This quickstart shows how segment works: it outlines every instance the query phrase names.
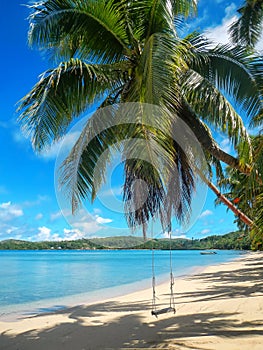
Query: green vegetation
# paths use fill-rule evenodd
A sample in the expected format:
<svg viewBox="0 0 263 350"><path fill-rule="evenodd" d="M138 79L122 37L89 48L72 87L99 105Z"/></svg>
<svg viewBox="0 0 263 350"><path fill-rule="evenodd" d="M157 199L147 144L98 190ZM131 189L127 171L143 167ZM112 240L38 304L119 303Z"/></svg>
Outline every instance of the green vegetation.
<svg viewBox="0 0 263 350"><path fill-rule="evenodd" d="M238 43L247 47L250 48L254 47L260 39L262 31L263 17L263 0L245 0L242 6L238 10L240 17L231 25L230 30L231 37L234 44Z"/></svg>
<svg viewBox="0 0 263 350"><path fill-rule="evenodd" d="M76 240L72 241L51 241L33 242L21 240L15 240L11 239L9 240L5 240L0 242L0 249L3 250L51 250L53 249L58 250L63 249L61 250L70 249L99 249L103 247L94 243L87 239Z"/></svg>
<svg viewBox="0 0 263 350"><path fill-rule="evenodd" d="M263 184L261 175L263 172L263 138L262 134L257 136L251 137L253 164L251 172L249 176L242 174L235 169L227 167L226 170L227 177L219 182L225 196L232 202L233 202L238 209L245 213L251 218L253 218L254 224L250 231L250 235L252 242L253 249L263 249ZM240 230L244 231L248 231L246 226L237 216L236 221ZM216 202L220 204L220 201Z"/></svg>
<svg viewBox="0 0 263 350"><path fill-rule="evenodd" d="M181 148L180 138L172 138L173 131L178 129L178 120L185 123L191 130L202 148L209 171L202 174L212 179L213 174L222 179L223 175L222 162L246 174L250 173L252 161L249 136L244 126L241 115L245 115L252 125L262 125L263 110L262 105L263 68L262 59L253 49L259 31L262 15L262 0L247 0L247 6L240 10L242 23L249 24L252 17L254 39L247 45L236 46L220 45L212 48L211 43L199 33L194 32L181 38L179 29L184 27L184 20L196 14L196 0L168 1L143 0L137 1L108 0L47 0L32 3L28 43L46 53L51 60L51 68L43 74L38 82L20 103L20 123L30 136L34 147L39 153L66 133L73 120L94 105L98 106L99 114L94 113L83 127L83 131L62 167L61 184L68 194L74 212L83 199L94 200L99 189L106 178L106 169L111 159L110 147L120 150L124 165L124 200L127 223L131 227L142 224L144 236L149 218L158 215L168 227L173 216L180 222L187 218L191 208L191 200L196 181L195 167ZM124 103L147 104L157 106L163 110L157 115L151 113L151 120L147 120L145 110L141 107L132 114L133 120L128 122L120 116L119 110ZM236 149L237 158L223 151L215 140L213 130L222 133ZM238 42L246 34L248 27L232 27L232 37ZM148 196L141 206L143 187L140 183L148 186ZM103 107L108 107L107 118L103 118ZM120 147L120 141L133 139L125 143ZM140 180L134 186L134 179Z"/></svg>
<svg viewBox="0 0 263 350"><path fill-rule="evenodd" d="M107 248L131 248L142 245L144 243L144 239L142 237L130 236L118 236L114 237L96 238L91 239L91 241L97 245L99 245L103 246Z"/></svg>
<svg viewBox="0 0 263 350"><path fill-rule="evenodd" d="M152 248L164 250L170 249L170 239L155 239L144 242L143 238L131 236L121 236L119 237L111 237L103 238L85 239L70 241L56 241L33 242L17 240L6 240L0 242L0 250L67 250L76 249L80 250L99 249L152 249ZM251 243L248 235L246 235L241 232L232 232L221 236L215 235L198 240L180 239L171 239L171 247L173 250L192 249L238 249L249 250Z"/></svg>

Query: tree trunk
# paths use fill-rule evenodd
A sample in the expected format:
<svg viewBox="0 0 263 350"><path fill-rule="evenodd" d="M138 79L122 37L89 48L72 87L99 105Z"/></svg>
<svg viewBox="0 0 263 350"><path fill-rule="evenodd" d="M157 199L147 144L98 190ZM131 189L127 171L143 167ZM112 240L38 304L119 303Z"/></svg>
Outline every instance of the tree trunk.
<svg viewBox="0 0 263 350"><path fill-rule="evenodd" d="M253 221L242 212L238 209L235 206L235 205L222 194L219 189L204 176L200 174L200 175L202 178L202 179L208 186L217 196L221 202L225 204L240 220L250 227L251 227L254 225Z"/></svg>
<svg viewBox="0 0 263 350"><path fill-rule="evenodd" d="M244 165L240 164L239 160L231 155L223 151L217 144L213 139L209 132L201 121L195 115L184 102L183 108L179 112L181 118L191 129L200 143L204 150L208 151L212 155L218 160L223 162L228 165L232 168L234 168L247 175L251 173L251 167L246 164Z"/></svg>

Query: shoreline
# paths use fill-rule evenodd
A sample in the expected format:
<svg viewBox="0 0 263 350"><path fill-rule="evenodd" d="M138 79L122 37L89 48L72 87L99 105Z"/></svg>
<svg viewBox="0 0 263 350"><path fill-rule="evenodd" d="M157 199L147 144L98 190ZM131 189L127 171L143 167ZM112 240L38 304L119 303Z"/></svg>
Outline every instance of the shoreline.
<svg viewBox="0 0 263 350"><path fill-rule="evenodd" d="M152 289L152 275L144 279L125 284L107 287L102 290L100 289L92 291L58 297L43 299L36 301L30 301L18 304L5 305L0 307L0 321L16 321L24 317L41 316L42 314L65 310L73 307L77 305L99 303L105 300L118 298L136 292L142 292ZM223 262L214 262L206 265L198 265L190 267L184 267L182 271L176 271L175 266L173 273L175 281L180 280L186 277L202 271L209 266L215 266L239 259L245 254L251 253L249 252L241 251L239 255ZM161 286L164 285L169 284L170 277L168 272L156 275L156 283Z"/></svg>
<svg viewBox="0 0 263 350"><path fill-rule="evenodd" d="M144 292L152 289L151 285L152 281L151 277L149 278L134 282L111 287L106 288L103 290L97 290L90 292L82 293L55 298L46 299L25 303L3 306L0 310L0 322L16 322L22 318L27 317L40 316L49 313L54 313L57 311L62 311L74 307L86 304L91 305L113 299L125 297L125 296L130 294ZM207 266L196 266L198 267L185 268L183 274L174 275L174 278L179 280L187 276L190 276L200 271L204 270ZM170 277L168 273L167 273L156 276L158 286L167 285Z"/></svg>
<svg viewBox="0 0 263 350"><path fill-rule="evenodd" d="M0 350L41 350L47 349L51 350L128 349L154 348L183 350L190 349L215 350L224 348L224 350L258 350L263 348L263 252L249 252L231 261L205 267L198 271L176 279L174 287L176 314L169 313L161 315L157 318L151 316L151 304L152 292L150 288L111 298L87 304L76 305L62 310L30 316L25 316L15 321L0 321ZM162 283L156 287L158 307L168 306L169 292L169 283Z"/></svg>

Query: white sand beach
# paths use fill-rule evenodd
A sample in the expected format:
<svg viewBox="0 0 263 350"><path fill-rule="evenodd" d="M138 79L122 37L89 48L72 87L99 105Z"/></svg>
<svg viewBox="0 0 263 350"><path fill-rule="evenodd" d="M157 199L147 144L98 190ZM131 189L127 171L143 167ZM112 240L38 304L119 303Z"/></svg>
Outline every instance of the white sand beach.
<svg viewBox="0 0 263 350"><path fill-rule="evenodd" d="M208 267L202 271L176 280L174 288L175 292L176 314L170 313L161 315L157 318L151 315L151 303L152 293L151 289L141 291L91 304L78 305L53 313L19 317L12 320L0 320L0 350L65 350L130 349L145 349L154 348L158 349L231 350L263 350L263 252L252 252L243 255L235 261ZM157 287L158 302L160 307L168 306L169 280L168 282Z"/></svg>

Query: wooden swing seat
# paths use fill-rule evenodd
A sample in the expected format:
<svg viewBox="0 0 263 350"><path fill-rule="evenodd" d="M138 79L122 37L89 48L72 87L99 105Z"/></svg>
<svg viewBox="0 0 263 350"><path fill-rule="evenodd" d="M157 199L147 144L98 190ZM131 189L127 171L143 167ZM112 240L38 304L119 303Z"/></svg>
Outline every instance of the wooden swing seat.
<svg viewBox="0 0 263 350"><path fill-rule="evenodd" d="M168 308L164 308L159 310L152 310L151 314L154 316L156 316L157 319L158 317L158 315L170 312L173 312L175 315L176 311L175 308L171 307L166 307Z"/></svg>

